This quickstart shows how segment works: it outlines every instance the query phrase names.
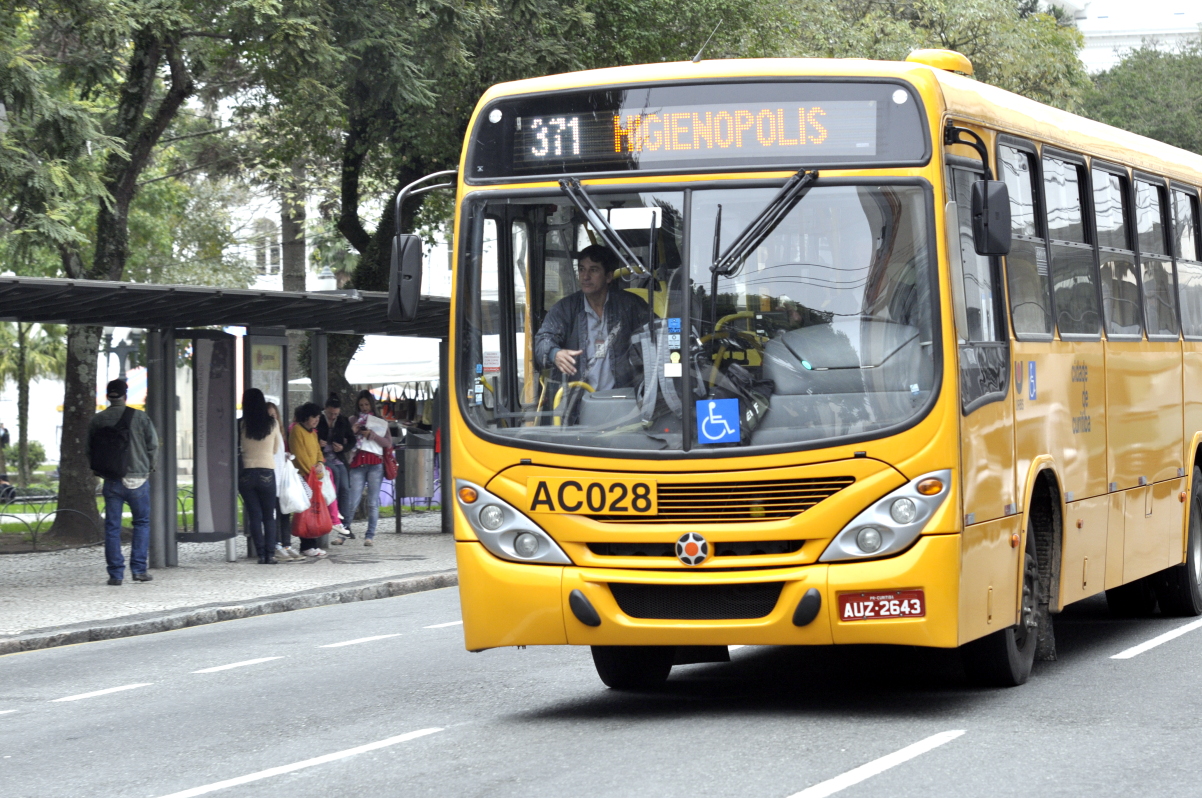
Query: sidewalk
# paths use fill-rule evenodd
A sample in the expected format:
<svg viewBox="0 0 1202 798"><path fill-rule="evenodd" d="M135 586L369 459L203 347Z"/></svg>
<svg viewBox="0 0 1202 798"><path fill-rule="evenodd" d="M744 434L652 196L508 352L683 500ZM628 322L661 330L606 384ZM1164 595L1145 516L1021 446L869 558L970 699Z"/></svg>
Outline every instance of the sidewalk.
<svg viewBox="0 0 1202 798"><path fill-rule="evenodd" d="M396 535L393 519L381 519L373 548L362 545L366 522L358 522L352 527L357 537L342 546L330 546L330 557L262 567L246 556L245 538L238 538L238 562L225 562L225 543L180 543L178 568L152 569L153 582L138 583L127 577L122 587L108 587L102 546L59 551L0 556L0 653L125 636L312 606L383 597L456 584L453 538L442 532L439 512L404 517L404 534Z"/></svg>

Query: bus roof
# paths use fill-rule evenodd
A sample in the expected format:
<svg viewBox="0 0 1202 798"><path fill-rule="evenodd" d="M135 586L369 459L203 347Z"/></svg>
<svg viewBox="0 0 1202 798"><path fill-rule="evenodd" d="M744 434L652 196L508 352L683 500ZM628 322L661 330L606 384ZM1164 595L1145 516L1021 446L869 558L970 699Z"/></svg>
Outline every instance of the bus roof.
<svg viewBox="0 0 1202 798"><path fill-rule="evenodd" d="M497 97L591 87L703 79L744 78L772 76L873 77L900 79L913 83L921 90L940 88L948 114L958 119L1096 157L1202 187L1202 156L1049 106L974 79L918 63L853 59L784 58L776 59L721 59L636 65L557 74L494 85L482 96L478 109Z"/></svg>

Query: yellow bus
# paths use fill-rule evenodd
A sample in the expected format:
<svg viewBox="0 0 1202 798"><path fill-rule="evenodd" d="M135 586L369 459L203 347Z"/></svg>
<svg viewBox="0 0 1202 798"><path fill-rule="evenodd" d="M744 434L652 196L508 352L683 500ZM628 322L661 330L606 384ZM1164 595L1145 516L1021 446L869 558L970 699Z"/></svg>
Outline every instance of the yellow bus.
<svg viewBox="0 0 1202 798"><path fill-rule="evenodd" d="M855 60L708 60L595 70L496 85L483 96L472 118L457 178L448 427L457 561L467 649L536 645L590 645L598 674L612 688L643 688L664 682L674 664L725 661L730 645L896 644L961 649L967 674L978 682L1012 686L1028 679L1034 659L1055 657L1052 617L1067 605L1103 591L1115 614L1202 614L1202 391L1202 295L1198 201L1202 158L975 82L967 58L947 51L919 51L902 63ZM411 235L394 241L393 313L412 314L420 281L420 243Z"/></svg>

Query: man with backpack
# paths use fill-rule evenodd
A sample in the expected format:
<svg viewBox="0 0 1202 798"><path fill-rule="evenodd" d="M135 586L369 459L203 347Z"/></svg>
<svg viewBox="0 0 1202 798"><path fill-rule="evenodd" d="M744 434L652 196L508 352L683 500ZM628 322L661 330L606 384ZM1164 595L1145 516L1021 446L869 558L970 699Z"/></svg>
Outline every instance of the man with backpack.
<svg viewBox="0 0 1202 798"><path fill-rule="evenodd" d="M123 506L128 504L132 515L133 527L130 567L134 581L151 582L153 577L148 573L150 501L148 478L153 469L158 445L157 434L151 421L145 413L126 406L127 383L119 378L108 383L105 391L111 406L94 416L89 427L86 449L92 471L104 479L103 494L105 501L105 552L109 578L107 585L120 586L124 579L125 563L121 543Z"/></svg>

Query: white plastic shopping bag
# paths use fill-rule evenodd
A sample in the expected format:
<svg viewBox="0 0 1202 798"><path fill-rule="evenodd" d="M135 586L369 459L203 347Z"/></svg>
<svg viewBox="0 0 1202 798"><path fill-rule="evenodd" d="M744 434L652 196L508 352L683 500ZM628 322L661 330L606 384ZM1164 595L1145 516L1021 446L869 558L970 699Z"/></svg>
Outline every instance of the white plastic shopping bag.
<svg viewBox="0 0 1202 798"><path fill-rule="evenodd" d="M311 497L311 490L301 478L296 469L289 464L281 470L281 483L277 492L280 509L281 513L288 514L301 512L309 508Z"/></svg>
<svg viewBox="0 0 1202 798"><path fill-rule="evenodd" d="M327 505L333 503L337 497L336 490L329 469L322 467L320 477L323 497L325 498Z"/></svg>

